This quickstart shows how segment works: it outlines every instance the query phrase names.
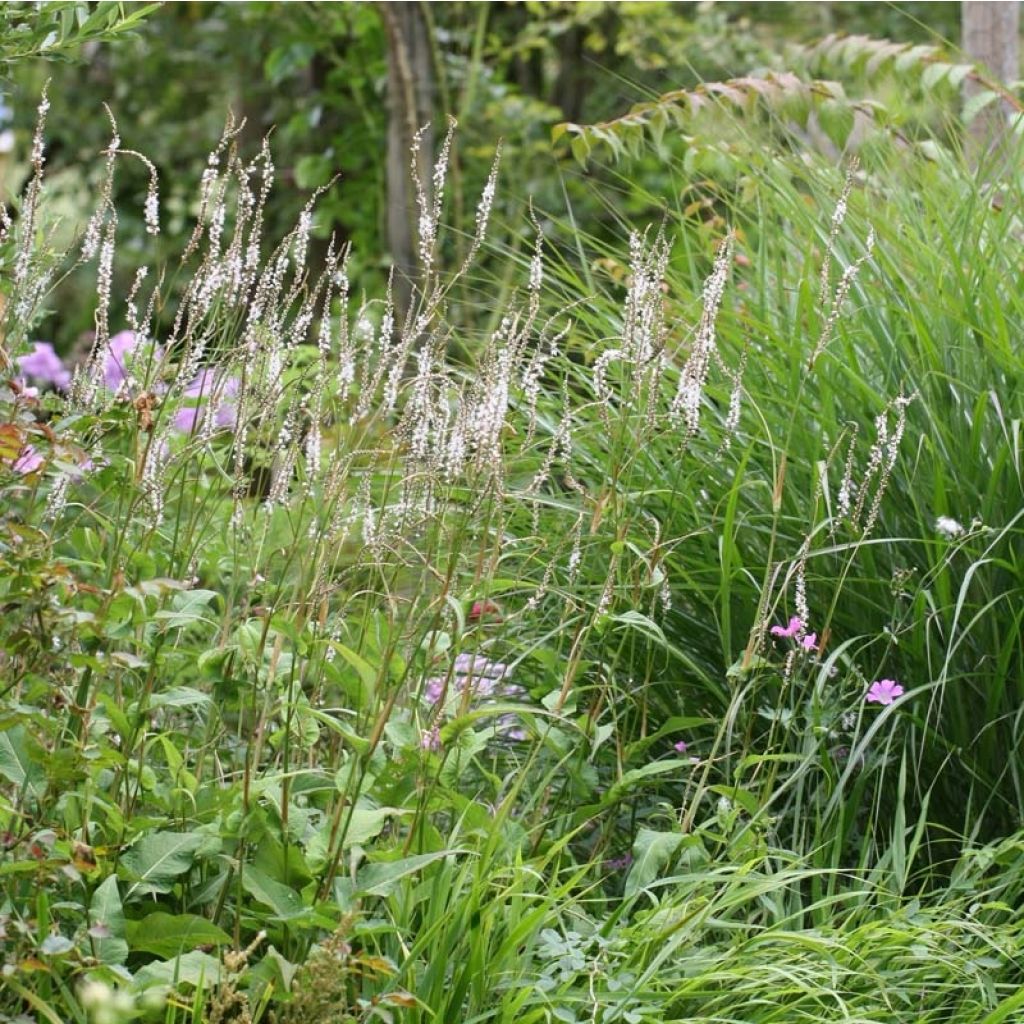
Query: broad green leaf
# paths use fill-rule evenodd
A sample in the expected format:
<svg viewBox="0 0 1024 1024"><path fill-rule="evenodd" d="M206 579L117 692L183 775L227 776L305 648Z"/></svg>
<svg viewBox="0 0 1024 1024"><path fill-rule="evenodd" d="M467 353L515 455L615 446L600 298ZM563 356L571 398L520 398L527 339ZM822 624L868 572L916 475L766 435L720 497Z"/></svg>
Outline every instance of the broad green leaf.
<svg viewBox="0 0 1024 1024"><path fill-rule="evenodd" d="M123 964L128 957L129 946L125 936L126 924L116 875L109 875L95 891L90 902L90 927L101 926L108 934L102 937L90 939L95 956L105 964Z"/></svg>
<svg viewBox="0 0 1024 1024"><path fill-rule="evenodd" d="M387 896L393 891L397 882L436 861L468 852L462 849L451 849L407 857L396 861L378 862L366 865L357 872L355 889L361 894L373 896Z"/></svg>
<svg viewBox="0 0 1024 1024"><path fill-rule="evenodd" d="M227 933L207 919L195 914L171 914L160 911L148 915L140 920L127 922L127 934L128 944L133 951L142 951L170 959L201 945L227 945L233 940Z"/></svg>
<svg viewBox="0 0 1024 1024"><path fill-rule="evenodd" d="M359 696L361 701L368 701L373 695L377 677L377 672L365 659L345 645L337 641L331 640L330 644L356 672L361 684Z"/></svg>
<svg viewBox="0 0 1024 1024"><path fill-rule="evenodd" d="M690 767L690 761L676 758L653 762L636 769L632 769L624 773L620 779L610 787L606 795L602 800L602 804L610 804L622 798L641 781L650 777Z"/></svg>
<svg viewBox="0 0 1024 1024"><path fill-rule="evenodd" d="M20 791L24 791L35 799L41 798L46 788L45 772L40 764L32 758L31 753L34 744L22 726L18 725L0 732L0 774L6 778Z"/></svg>
<svg viewBox="0 0 1024 1024"><path fill-rule="evenodd" d="M154 694L150 699L150 707L155 708L165 707L170 708L178 708L204 706L212 703L211 698L206 694L192 687L180 686L171 688L161 693Z"/></svg>
<svg viewBox="0 0 1024 1024"><path fill-rule="evenodd" d="M819 104L816 111L821 128L838 149L843 150L854 125L854 111L846 100L827 99Z"/></svg>
<svg viewBox="0 0 1024 1024"><path fill-rule="evenodd" d="M633 844L633 863L625 883L624 896L628 899L656 879L682 844L684 837L682 833L672 832L660 832L641 828Z"/></svg>
<svg viewBox="0 0 1024 1024"><path fill-rule="evenodd" d="M198 833L156 832L145 836L128 851L122 859L120 869L122 876L133 883L128 889L125 898L157 892L164 893L171 891L174 880L191 869L197 852L207 841L207 837Z"/></svg>
<svg viewBox="0 0 1024 1024"><path fill-rule="evenodd" d="M215 984L219 981L221 965L218 959L204 952L192 951L162 962L152 963L141 968L134 976L134 987L144 988L157 984L165 984L170 985L185 984L196 987L202 984L205 987Z"/></svg>
<svg viewBox="0 0 1024 1024"><path fill-rule="evenodd" d="M243 871L243 888L258 902L272 910L278 919L284 921L291 920L306 914L307 910L298 893L290 887L274 880L257 868L247 865Z"/></svg>
<svg viewBox="0 0 1024 1024"><path fill-rule="evenodd" d="M353 811L344 838L343 844L345 848L356 845L362 844L378 836L383 829L389 817L411 812L405 812L397 808L376 808L356 807Z"/></svg>

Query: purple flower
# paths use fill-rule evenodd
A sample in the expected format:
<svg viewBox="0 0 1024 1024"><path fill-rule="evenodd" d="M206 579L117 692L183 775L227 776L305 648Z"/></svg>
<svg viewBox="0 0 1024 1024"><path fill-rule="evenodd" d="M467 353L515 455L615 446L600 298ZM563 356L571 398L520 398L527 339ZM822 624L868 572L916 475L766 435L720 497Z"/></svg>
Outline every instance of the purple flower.
<svg viewBox="0 0 1024 1024"><path fill-rule="evenodd" d="M65 390L70 385L71 375L50 343L37 341L33 345L33 351L16 359L20 372L41 383L50 384L59 390Z"/></svg>
<svg viewBox="0 0 1024 1024"><path fill-rule="evenodd" d="M195 400L195 405L183 407L175 414L173 421L174 428L183 432L192 432L202 420L204 413L202 399L216 398L216 404L213 414L213 421L217 428L229 428L234 426L237 418L237 410L235 404L223 399L237 395L241 381L236 377L229 377L223 380L211 370L204 369L191 384L185 388L183 394L185 398Z"/></svg>
<svg viewBox="0 0 1024 1024"><path fill-rule="evenodd" d="M815 651L818 649L817 642L817 633L811 633L806 635L801 639L801 643L804 649L808 651Z"/></svg>
<svg viewBox="0 0 1024 1024"><path fill-rule="evenodd" d="M420 746L422 750L430 752L439 752L442 748L442 744L439 732L439 727L435 725L433 727L421 731L420 742Z"/></svg>
<svg viewBox="0 0 1024 1024"><path fill-rule="evenodd" d="M890 705L905 692L903 687L896 681L888 679L874 681L868 690L865 698L867 702Z"/></svg>
<svg viewBox="0 0 1024 1024"><path fill-rule="evenodd" d="M425 681L423 694L428 703L435 704L440 700L444 690L445 679L441 677L431 677Z"/></svg>
<svg viewBox="0 0 1024 1024"><path fill-rule="evenodd" d="M24 475L34 472L43 464L44 460L42 456L37 452L31 444L24 446L16 460L12 463L12 467L15 471Z"/></svg>
<svg viewBox="0 0 1024 1024"><path fill-rule="evenodd" d="M467 653L461 653L454 659L454 670L457 675L471 676L476 678L498 680L509 674L509 667L502 663L491 661L479 654Z"/></svg>
<svg viewBox="0 0 1024 1024"><path fill-rule="evenodd" d="M137 341L135 333L130 330L124 330L110 337L104 356L103 369L104 383L109 390L117 392L128 379L127 363L129 355L136 347Z"/></svg>
<svg viewBox="0 0 1024 1024"><path fill-rule="evenodd" d="M674 750L679 753L685 753L688 747L687 743L682 740L678 740L673 746Z"/></svg>
<svg viewBox="0 0 1024 1024"><path fill-rule="evenodd" d="M771 627L770 631L771 635L784 638L792 638L797 636L804 628L804 624L801 618L797 616L792 616L787 627L778 625Z"/></svg>

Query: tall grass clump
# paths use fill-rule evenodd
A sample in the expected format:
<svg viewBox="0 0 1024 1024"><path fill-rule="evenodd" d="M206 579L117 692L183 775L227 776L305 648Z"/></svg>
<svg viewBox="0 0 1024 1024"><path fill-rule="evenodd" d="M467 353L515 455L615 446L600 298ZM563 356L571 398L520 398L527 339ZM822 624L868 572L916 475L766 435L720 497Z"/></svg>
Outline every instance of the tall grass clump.
<svg viewBox="0 0 1024 1024"><path fill-rule="evenodd" d="M248 155L232 123L210 156L178 264L139 272L118 292L117 249L147 242L123 236L112 195L123 160L147 167L143 223L153 236L163 231L157 171L112 128L102 190L74 251L58 253L46 204L43 99L29 182L3 233L2 575L0 752L4 958L0 1012L49 1020L316 1021L1011 1020L1021 1006L1020 577L1019 299L1012 287L1020 230L1009 186L998 209L954 157L933 162L896 148L846 171L781 156L752 167L749 188L711 195L706 223L681 206L613 252L534 210L507 229L516 245L488 237L501 166L498 159L459 247L443 224L450 130L416 202L421 267L406 309L389 281L349 280L349 250L332 242L321 262L309 254L317 195L282 241L267 239L263 215L276 172L269 144ZM38 336L55 281L89 266L96 276L92 351L72 369Z"/></svg>

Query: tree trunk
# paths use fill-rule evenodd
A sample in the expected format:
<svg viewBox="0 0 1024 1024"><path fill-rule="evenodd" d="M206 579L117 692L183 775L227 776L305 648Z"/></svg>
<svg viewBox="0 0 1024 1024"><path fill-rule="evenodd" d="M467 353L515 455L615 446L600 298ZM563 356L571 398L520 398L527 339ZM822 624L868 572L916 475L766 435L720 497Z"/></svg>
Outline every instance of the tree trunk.
<svg viewBox="0 0 1024 1024"><path fill-rule="evenodd" d="M416 130L432 122L434 88L430 44L426 22L418 2L382 2L379 7L388 38L388 82L389 120L387 144L387 232L394 270L394 297L399 324L411 306L418 276L415 228L419 220L411 164L411 148ZM430 163L433 150L433 132L429 129L422 138L416 170L429 201L430 191Z"/></svg>
<svg viewBox="0 0 1024 1024"><path fill-rule="evenodd" d="M1001 85L1019 78L1019 21L1020 3L1016 0L1008 2L991 2L987 0L962 0L962 48L970 61L979 65L983 73ZM998 99L981 111L970 124L968 150L974 163L980 163L990 156L1005 156L1004 144L1007 140L1007 122L1012 109L1004 102ZM968 79L965 83L965 94L968 98L985 89L983 84Z"/></svg>

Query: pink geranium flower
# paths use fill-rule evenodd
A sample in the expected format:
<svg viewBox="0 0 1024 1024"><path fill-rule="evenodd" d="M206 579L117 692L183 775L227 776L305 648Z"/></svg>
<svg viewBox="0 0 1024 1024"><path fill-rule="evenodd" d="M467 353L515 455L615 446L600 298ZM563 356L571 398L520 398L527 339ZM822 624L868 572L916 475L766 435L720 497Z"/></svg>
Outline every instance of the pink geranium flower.
<svg viewBox="0 0 1024 1024"><path fill-rule="evenodd" d="M811 633L804 636L801 641L803 648L808 651L815 651L818 649L816 633Z"/></svg>
<svg viewBox="0 0 1024 1024"><path fill-rule="evenodd" d="M673 744L673 749L679 753L685 753L687 749L687 744L684 740L680 740Z"/></svg>
<svg viewBox="0 0 1024 1024"><path fill-rule="evenodd" d="M35 471L40 468L44 461L43 457L37 452L31 444L29 444L23 447L17 459L13 462L12 467L16 472L26 475Z"/></svg>
<svg viewBox="0 0 1024 1024"><path fill-rule="evenodd" d="M770 631L771 635L784 638L792 638L797 636L805 627L802 619L797 616L792 616L787 627L778 625L771 627Z"/></svg>
<svg viewBox="0 0 1024 1024"><path fill-rule="evenodd" d="M865 698L867 702L890 705L905 692L903 687L896 681L889 679L883 679L873 682L868 690Z"/></svg>

